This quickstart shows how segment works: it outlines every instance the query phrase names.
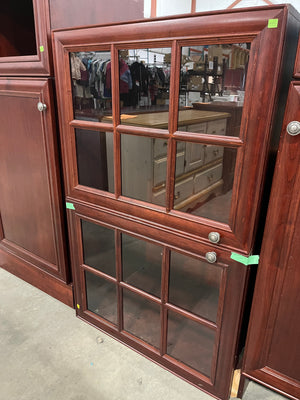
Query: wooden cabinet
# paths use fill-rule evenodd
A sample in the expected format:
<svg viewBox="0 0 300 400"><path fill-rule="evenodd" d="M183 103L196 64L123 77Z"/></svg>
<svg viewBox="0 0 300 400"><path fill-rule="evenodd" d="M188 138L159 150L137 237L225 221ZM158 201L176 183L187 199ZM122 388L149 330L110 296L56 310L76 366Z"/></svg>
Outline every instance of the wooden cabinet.
<svg viewBox="0 0 300 400"><path fill-rule="evenodd" d="M295 40L285 40L298 34L300 18L289 6L273 6L167 19L55 31L53 37L66 199L69 204L68 215L71 255L78 315L217 398L228 399L233 371L238 356L237 351L249 276L254 267L248 261L255 249L256 235L264 194L264 187L273 145L278 140L286 97L281 85L289 83L292 75L292 63L285 63L285 58L295 54L297 44ZM249 55L248 64L240 72L235 62L224 79L242 75L245 94L240 123L229 125L234 111L215 108L207 111L180 108L181 74L193 53L203 56L206 50L211 51L224 48L231 56L237 48ZM183 120L182 115L201 115L205 118ZM230 95L236 90L236 79Z"/></svg>
<svg viewBox="0 0 300 400"><path fill-rule="evenodd" d="M64 230L64 216L62 206L61 186L57 145L56 125L55 125L51 83L50 79L17 79L1 78L0 83L0 113L1 117L0 140L0 240L0 266L4 268L72 306L72 288L67 285L69 277L66 253L66 238ZM40 112L37 107L39 102L47 107L45 111Z"/></svg>
<svg viewBox="0 0 300 400"><path fill-rule="evenodd" d="M51 42L50 37L50 21L48 0L25 0L21 2L17 0L13 0L8 2L3 2L0 9L0 76L49 76L52 72Z"/></svg>
<svg viewBox="0 0 300 400"><path fill-rule="evenodd" d="M256 283L242 372L243 376L264 384L271 388L292 399L300 399L300 350L299 346L300 324L299 318L300 300L299 296L300 278L299 262L300 254L300 194L299 190L300 184L299 164L300 160L300 135L294 136L289 135L286 130L288 123L300 120L300 82L293 82L290 88L283 126L269 206Z"/></svg>

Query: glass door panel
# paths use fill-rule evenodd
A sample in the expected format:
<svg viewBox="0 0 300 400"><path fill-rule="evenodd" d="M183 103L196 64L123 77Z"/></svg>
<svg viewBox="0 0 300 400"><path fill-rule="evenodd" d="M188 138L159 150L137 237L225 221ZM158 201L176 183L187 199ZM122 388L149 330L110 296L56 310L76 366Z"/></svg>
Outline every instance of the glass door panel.
<svg viewBox="0 0 300 400"><path fill-rule="evenodd" d="M250 48L250 43L241 43L239 44L222 44L192 46L182 47L181 52L181 67L179 101L179 109L178 130L182 131L211 134L233 136L239 136L239 132L243 106ZM184 107L192 107L192 109L184 110Z"/></svg>
<svg viewBox="0 0 300 400"><path fill-rule="evenodd" d="M155 138L133 135L123 135L121 137L121 157L122 179L122 195L136 199L141 200L158 205L165 206L165 193L159 196L155 195L161 187L165 187L166 183L167 163L167 150L166 139ZM156 156L156 151L165 153Z"/></svg>
<svg viewBox="0 0 300 400"><path fill-rule="evenodd" d="M190 142L186 143L184 157L184 171L182 171L182 163L178 162L178 158L176 157L174 196L174 208L183 212L229 224L229 222L235 165L237 150L232 148L227 148L215 145L206 145ZM177 155L181 153L182 143L177 141Z"/></svg>
<svg viewBox="0 0 300 400"><path fill-rule="evenodd" d="M85 220L81 220L83 253L83 260L85 264L94 268L110 276L116 276L115 259L115 235L114 230L89 222Z"/></svg>
<svg viewBox="0 0 300 400"><path fill-rule="evenodd" d="M75 119L95 121L101 122L105 116L108 121L112 122L112 104L111 81L111 55L109 51L82 51L80 52L70 52L70 62L72 91L74 114Z"/></svg>
<svg viewBox="0 0 300 400"><path fill-rule="evenodd" d="M136 238L126 234L122 234L122 255L123 281L158 297L161 295L161 271L163 248L154 244Z"/></svg>
<svg viewBox="0 0 300 400"><path fill-rule="evenodd" d="M217 264L212 265L198 258L178 252L167 246L154 243L118 230L110 229L88 221L82 220L83 265L85 282L87 310L114 324L127 339L132 339L130 335L135 336L134 341L143 345L147 344L152 346L163 355L167 355L212 379L214 371L212 371L218 346L216 342L216 335L220 327L221 319L217 317L224 301L221 289L224 285L224 267ZM90 267L95 268L94 274Z"/></svg>
<svg viewBox="0 0 300 400"><path fill-rule="evenodd" d="M168 313L168 325L167 354L211 378L212 363L214 355L214 346L216 334L214 330L206 327L194 321L188 319L174 312L170 311Z"/></svg>
<svg viewBox="0 0 300 400"><path fill-rule="evenodd" d="M113 134L110 132L104 132L87 130L75 128L76 147L78 178L79 184L93 188L114 193L114 164L113 141Z"/></svg>
<svg viewBox="0 0 300 400"><path fill-rule="evenodd" d="M124 49L119 51L119 80L121 123L123 124L155 128L168 129L168 118L169 100L170 78L171 48L146 48L142 49Z"/></svg>
<svg viewBox="0 0 300 400"><path fill-rule="evenodd" d="M87 309L98 315L103 318L116 325L117 323L117 289L115 284L92 273L88 271L85 271L86 290L87 296Z"/></svg>
<svg viewBox="0 0 300 400"><path fill-rule="evenodd" d="M222 268L194 258L172 251L170 259L169 297L169 302L213 322L217 323L217 317L219 301L220 288L222 277Z"/></svg>
<svg viewBox="0 0 300 400"><path fill-rule="evenodd" d="M124 330L136 336L154 347L159 348L160 344L161 329L160 326L160 305L146 299L128 290L123 289L123 314Z"/></svg>

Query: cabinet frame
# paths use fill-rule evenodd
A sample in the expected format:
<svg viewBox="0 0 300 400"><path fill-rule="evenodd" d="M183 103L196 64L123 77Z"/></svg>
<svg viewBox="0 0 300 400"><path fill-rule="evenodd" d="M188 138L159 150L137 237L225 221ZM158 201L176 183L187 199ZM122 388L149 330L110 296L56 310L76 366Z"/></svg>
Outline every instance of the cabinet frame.
<svg viewBox="0 0 300 400"><path fill-rule="evenodd" d="M48 0L32 0L33 6L35 28L36 44L36 55L22 56L0 57L0 76L47 76L51 75L53 70L52 61L50 26L50 16Z"/></svg>

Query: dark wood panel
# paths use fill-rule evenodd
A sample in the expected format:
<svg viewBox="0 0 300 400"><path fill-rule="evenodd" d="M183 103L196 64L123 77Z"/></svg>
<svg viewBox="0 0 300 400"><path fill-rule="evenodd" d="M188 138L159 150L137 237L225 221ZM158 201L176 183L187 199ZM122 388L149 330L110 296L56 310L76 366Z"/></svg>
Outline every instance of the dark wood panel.
<svg viewBox="0 0 300 400"><path fill-rule="evenodd" d="M1 139L0 154L0 181L1 203L0 213L3 233L1 247L43 268L67 281L69 277L66 254L66 238L64 232L64 220L62 204L56 131L52 113L53 108L48 80L17 80L1 79L0 84L0 104L1 122L0 135ZM37 106L38 101L47 104L47 110L43 112L38 111Z"/></svg>
<svg viewBox="0 0 300 400"><path fill-rule="evenodd" d="M105 0L87 0L83 1L77 0L73 0L71 5L68 0L50 0L51 29L59 29L79 26L117 22L144 18L144 1L140 0L125 0L121 2L118 0L113 0L108 2Z"/></svg>
<svg viewBox="0 0 300 400"><path fill-rule="evenodd" d="M5 118L1 118L2 123L1 130L1 179L1 215L6 239L47 260L53 264L57 263L55 248L55 239L52 227L52 217L49 212L50 206L50 188L48 187L47 156L44 144L44 135L39 112L36 106L39 100L39 95L33 96L24 94L22 97L5 95L0 97L0 108Z"/></svg>
<svg viewBox="0 0 300 400"><path fill-rule="evenodd" d="M299 314L300 300L299 296L300 274L299 266L300 250L299 244L300 232L300 195L299 191L300 179L299 165L300 161L300 136L289 136L286 131L287 124L291 121L300 119L300 83L294 82L290 88L280 146L278 154L261 254L255 290L243 368L243 374L275 389L294 399L298 399L300 395L299 344L300 329Z"/></svg>

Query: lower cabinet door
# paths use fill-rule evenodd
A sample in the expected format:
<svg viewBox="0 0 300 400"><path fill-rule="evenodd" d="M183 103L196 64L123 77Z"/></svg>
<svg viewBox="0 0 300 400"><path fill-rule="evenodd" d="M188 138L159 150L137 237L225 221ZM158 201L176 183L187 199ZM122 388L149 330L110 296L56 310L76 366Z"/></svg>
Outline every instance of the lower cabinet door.
<svg viewBox="0 0 300 400"><path fill-rule="evenodd" d="M65 249L66 243L64 228L64 223L56 132L53 114L52 97L49 79L4 79L0 79L0 198L0 266L12 272L33 284L53 294L51 289L52 285L57 298L66 290L62 283L68 283L69 275ZM66 291L69 303L71 291Z"/></svg>
<svg viewBox="0 0 300 400"><path fill-rule="evenodd" d="M77 308L77 312L80 317L115 337L201 389L210 393L216 397L224 400L229 398L231 378L234 368L237 343L249 268L230 259L230 252L212 244L205 244L183 237L178 233L161 231L156 227L146 226L137 221L78 203L73 201L74 210L68 210L70 226L72 256ZM216 260L207 261L206 256L210 252L215 253Z"/></svg>

